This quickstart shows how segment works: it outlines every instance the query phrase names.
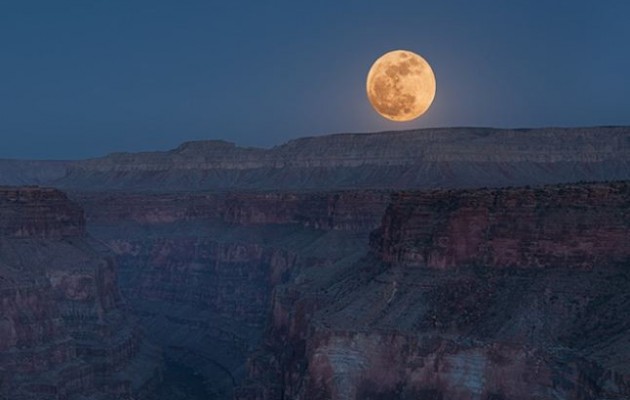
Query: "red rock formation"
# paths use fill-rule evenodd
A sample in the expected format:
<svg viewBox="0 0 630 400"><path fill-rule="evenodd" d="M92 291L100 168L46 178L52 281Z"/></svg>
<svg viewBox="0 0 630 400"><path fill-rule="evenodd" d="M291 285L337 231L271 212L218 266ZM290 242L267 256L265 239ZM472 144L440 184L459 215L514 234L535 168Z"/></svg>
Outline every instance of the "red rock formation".
<svg viewBox="0 0 630 400"><path fill-rule="evenodd" d="M465 191L406 192L395 195L379 230L373 237L372 244L375 252L383 261L397 265L418 266L433 268L452 268L470 265L482 265L500 268L509 267L533 268L554 267L592 268L599 264L627 262L630 258L630 244L626 241L630 234L630 215L626 212L630 208L629 187L626 183L613 184L549 187L538 189L483 190Z"/></svg>
<svg viewBox="0 0 630 400"><path fill-rule="evenodd" d="M20 188L0 187L0 212L2 216L0 223L0 235L6 237L31 237L58 238L66 236L76 236L85 234L85 222L82 210L70 202L64 193L57 190L34 187Z"/></svg>
<svg viewBox="0 0 630 400"><path fill-rule="evenodd" d="M168 356L198 371L216 387L230 387L243 377L243 367L248 356L259 343L269 320L270 297L274 287L289 280L301 269L323 270L338 260L361 254L367 243L367 233L377 227L389 199L389 193L377 191L365 192L344 191L325 193L180 193L176 194L138 193L76 193L72 196L85 208L91 233L103 241L116 255L121 268L121 289L153 338L166 347Z"/></svg>
<svg viewBox="0 0 630 400"><path fill-rule="evenodd" d="M61 398L102 393L123 398L151 386L153 369L144 340L121 306L114 263L96 254L114 251L121 268L121 288L152 337L167 347L167 354L210 379L224 396L236 382L239 399L397 398L510 399L543 398L594 399L628 395L628 260L628 184L567 186L558 188L463 191L405 192L396 194L366 257L368 232L379 225L389 195L374 189L496 186L629 177L628 127L569 129L503 130L460 128L299 139L273 149L244 149L225 142L188 143L168 152L112 155L98 159L57 164L51 173L38 173L47 163L0 163L0 179L46 182L76 190L117 190L109 193L74 193L73 197L86 208L89 232L111 249L107 250L84 235L81 213L57 192L30 188L0 199L1 219L0 262L3 316L2 387L3 392L38 393L38 398ZM241 383L244 362L249 354L249 378ZM35 379L57 361L62 365L40 379ZM120 190L147 190L142 193L127 194ZM252 355L262 337L265 344Z"/></svg>
<svg viewBox="0 0 630 400"><path fill-rule="evenodd" d="M145 342L137 324L125 314L117 285L117 272L113 259L97 255L98 244L86 235L83 211L62 193L52 189L26 188L2 188L0 192L0 313L0 368L2 378L0 382L0 394L8 398L33 399L76 399L94 395L104 399L128 398L146 393L159 377L159 353ZM134 371L140 363L143 371ZM122 376L133 371L135 376Z"/></svg>
<svg viewBox="0 0 630 400"><path fill-rule="evenodd" d="M372 235L372 253L355 264L306 284L290 284L276 289L273 299L272 327L261 350L249 360L249 378L236 392L237 399L460 399L601 399L630 397L629 349L627 344L630 322L625 311L630 304L627 237L630 186L627 182L524 189L403 193L395 195L379 229ZM517 250L512 258L494 256L507 241ZM574 264L575 256L587 262ZM551 243L538 245L546 237Z"/></svg>
<svg viewBox="0 0 630 400"><path fill-rule="evenodd" d="M237 399L429 399L596 399L630 394L630 372L627 368L628 292L627 212L630 193L627 182L523 189L415 192L396 193L385 212L386 193L353 191L323 193L95 194L74 194L74 198L85 206L91 232L113 250L122 268L121 287L152 336L167 348L168 355L200 372L228 394L235 381ZM82 279L68 282L72 296L86 296ZM371 237L368 256L367 233L381 221L381 225ZM243 382L242 366L249 355L248 376ZM254 351L262 337L263 346Z"/></svg>

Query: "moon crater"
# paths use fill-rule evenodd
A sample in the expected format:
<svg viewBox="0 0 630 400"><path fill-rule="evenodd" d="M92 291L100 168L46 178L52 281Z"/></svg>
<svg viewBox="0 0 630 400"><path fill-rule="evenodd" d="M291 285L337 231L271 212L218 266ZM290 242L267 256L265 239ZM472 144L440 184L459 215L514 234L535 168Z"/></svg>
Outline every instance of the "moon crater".
<svg viewBox="0 0 630 400"><path fill-rule="evenodd" d="M385 54L375 61L368 74L366 85L368 99L375 110L385 118L395 121L408 121L419 117L427 111L435 97L436 83L433 71L424 58L412 52L404 50L396 50Z"/></svg>

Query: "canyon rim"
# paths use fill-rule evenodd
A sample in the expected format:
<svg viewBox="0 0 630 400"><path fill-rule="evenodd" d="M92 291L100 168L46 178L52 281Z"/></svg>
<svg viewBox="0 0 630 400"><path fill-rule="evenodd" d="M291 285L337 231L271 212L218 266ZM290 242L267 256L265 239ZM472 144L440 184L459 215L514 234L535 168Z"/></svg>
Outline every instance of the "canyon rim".
<svg viewBox="0 0 630 400"><path fill-rule="evenodd" d="M630 242L630 127L511 129L460 128L336 135L298 139L270 149L242 148L224 141L192 142L167 152L121 153L78 161L0 160L0 280L3 300L0 327L0 395L8 399L173 399L306 400L329 399L622 399L630 397Z"/></svg>

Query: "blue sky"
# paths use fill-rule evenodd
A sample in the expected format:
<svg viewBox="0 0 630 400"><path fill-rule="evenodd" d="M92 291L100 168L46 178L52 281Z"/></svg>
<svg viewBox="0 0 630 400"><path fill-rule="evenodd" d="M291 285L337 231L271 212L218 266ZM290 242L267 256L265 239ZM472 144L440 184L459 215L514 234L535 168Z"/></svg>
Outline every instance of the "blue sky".
<svg viewBox="0 0 630 400"><path fill-rule="evenodd" d="M165 150L189 140L222 139L250 146L272 146L296 137L345 132L362 132L429 127L464 126L519 127L605 125L630 125L630 2L624 1L377 1L142 1L58 1L0 0L0 158L33 158L66 159L100 156L113 151ZM388 121L375 114L365 96L365 77L372 62L386 51L403 48L418 52L430 62L437 77L437 93L432 108L419 120L401 124Z"/></svg>

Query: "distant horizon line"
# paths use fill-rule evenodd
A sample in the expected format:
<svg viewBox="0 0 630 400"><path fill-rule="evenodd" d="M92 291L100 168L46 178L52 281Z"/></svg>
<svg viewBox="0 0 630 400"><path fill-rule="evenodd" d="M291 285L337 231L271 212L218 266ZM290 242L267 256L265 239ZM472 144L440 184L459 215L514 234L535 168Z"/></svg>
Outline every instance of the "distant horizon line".
<svg viewBox="0 0 630 400"><path fill-rule="evenodd" d="M9 162L13 161L18 162L57 162L62 163L110 157L114 155L133 154L160 153L165 153L177 150L189 144L214 142L227 144L231 147L244 149L269 150L283 146L295 141L315 139L339 136L360 136L394 134L399 134L415 132L449 130L477 130L500 131L514 131L557 130L578 129L582 130L595 129L614 129L623 128L630 129L630 125L602 125L572 126L548 125L550 126L505 128L486 126L452 126L428 127L394 130L384 130L365 132L340 132L317 134L298 137L286 140L282 142L268 147L260 146L241 145L235 142L224 139L200 139L184 140L174 147L164 150L115 151L100 155L74 158L26 158L0 157L0 161Z"/></svg>

